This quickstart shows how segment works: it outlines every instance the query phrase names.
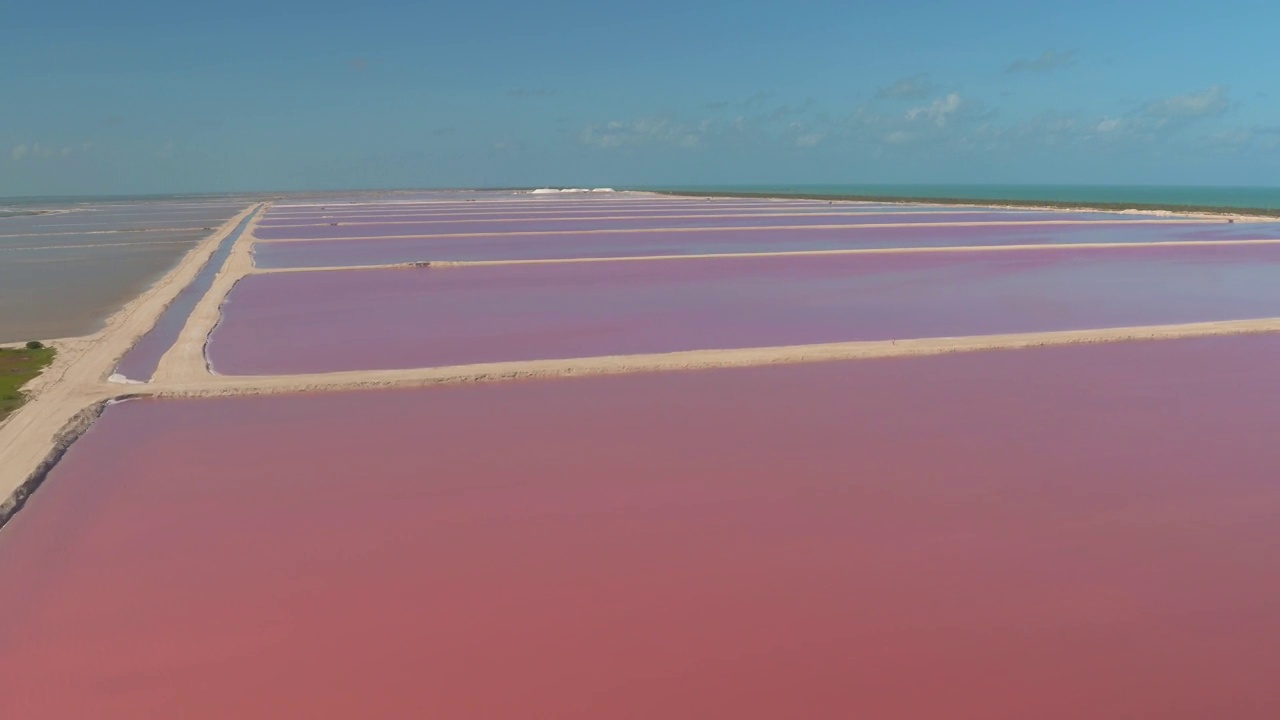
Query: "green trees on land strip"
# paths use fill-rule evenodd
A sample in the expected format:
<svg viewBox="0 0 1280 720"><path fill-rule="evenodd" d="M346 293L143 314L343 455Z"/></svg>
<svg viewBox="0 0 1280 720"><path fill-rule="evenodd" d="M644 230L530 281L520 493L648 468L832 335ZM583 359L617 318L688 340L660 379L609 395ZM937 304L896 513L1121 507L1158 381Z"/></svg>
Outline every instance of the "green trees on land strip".
<svg viewBox="0 0 1280 720"><path fill-rule="evenodd" d="M46 347L38 341L29 341L24 348L0 348L0 420L4 419L24 402L25 396L21 388L51 363L56 353L55 349Z"/></svg>

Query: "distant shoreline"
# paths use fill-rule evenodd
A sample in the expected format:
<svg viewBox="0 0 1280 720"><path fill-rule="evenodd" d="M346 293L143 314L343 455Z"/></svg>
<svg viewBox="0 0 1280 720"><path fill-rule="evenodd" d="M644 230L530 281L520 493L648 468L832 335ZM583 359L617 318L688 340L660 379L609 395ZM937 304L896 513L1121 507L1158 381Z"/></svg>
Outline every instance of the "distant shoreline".
<svg viewBox="0 0 1280 720"><path fill-rule="evenodd" d="M646 190L655 194L672 196L759 199L793 199L870 202L921 205L941 205L1021 209L1054 209L1080 211L1118 212L1128 210L1135 211L1217 216L1280 219L1280 209L1150 203L1068 201L1032 199L1004 199L902 196L867 194L840 194L707 190Z"/></svg>

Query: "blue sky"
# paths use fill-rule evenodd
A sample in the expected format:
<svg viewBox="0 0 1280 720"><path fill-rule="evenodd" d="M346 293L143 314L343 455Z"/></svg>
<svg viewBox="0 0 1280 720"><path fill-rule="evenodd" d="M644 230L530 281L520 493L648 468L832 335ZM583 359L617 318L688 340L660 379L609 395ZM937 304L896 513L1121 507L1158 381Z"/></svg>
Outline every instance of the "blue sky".
<svg viewBox="0 0 1280 720"><path fill-rule="evenodd" d="M1280 50L1275 41L1280 4L1253 0L1032 3L982 0L963 2L601 2L331 3L322 1L265 3L79 2L11 0L0 30L0 195L65 194L444 186L772 184L787 183L1046 183L1280 185Z"/></svg>

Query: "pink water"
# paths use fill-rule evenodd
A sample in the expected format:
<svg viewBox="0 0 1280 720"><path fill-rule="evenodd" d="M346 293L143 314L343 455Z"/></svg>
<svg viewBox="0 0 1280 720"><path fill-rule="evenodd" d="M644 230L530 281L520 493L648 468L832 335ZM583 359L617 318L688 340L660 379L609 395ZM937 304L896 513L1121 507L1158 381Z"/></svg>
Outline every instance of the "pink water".
<svg viewBox="0 0 1280 720"><path fill-rule="evenodd" d="M453 365L480 362L800 344L1092 328L1280 316L1280 246L1080 249L901 255L777 257L579 264L346 271L249 276L235 287L208 348L214 368L224 374L270 374Z"/></svg>
<svg viewBox="0 0 1280 720"><path fill-rule="evenodd" d="M659 230L673 228L778 228L778 232L807 226L838 225L854 226L892 224L985 223L1002 223L1064 221L1081 222L1085 221L1132 224L1136 218L1118 219L1113 215L1077 213L1036 213L989 212L985 213L892 213L847 216L813 213L809 214L743 218L720 216L685 218L664 217L527 219L507 220L486 218L477 220L407 223L349 223L317 225L260 226L254 233L261 240L374 238L486 233L539 232L587 233L603 230Z"/></svg>
<svg viewBox="0 0 1280 720"><path fill-rule="evenodd" d="M76 445L0 540L0 689L7 716L45 720L347 718L752 718L1269 720L1279 715L1280 523L1280 385L1274 382L1280 339L1259 337L957 355L917 359L388 392L189 401L137 401L115 407Z"/></svg>
<svg viewBox="0 0 1280 720"><path fill-rule="evenodd" d="M362 209L339 212L280 213L275 210L265 216L259 227L306 224L326 225L332 222L370 222L485 219L530 220L557 218L647 217L677 215L761 214L769 215L885 212L906 213L939 212L943 209L930 206L795 205L787 203L757 203L749 205L714 205L695 203L655 206L637 203L604 208L591 204L581 206L488 208L484 206L464 208L454 207L431 209L418 208L404 209L388 208Z"/></svg>
<svg viewBox="0 0 1280 720"><path fill-rule="evenodd" d="M701 199L668 197L664 198L546 197L518 197L496 198L490 192L482 198L478 197L473 201L316 203L302 205L276 204L271 209L269 217L308 215L334 215L397 212L486 212L494 210L510 210L514 211L622 208L646 209L650 208L731 207L835 207L890 206L883 203L833 202L792 199L745 199L739 198Z"/></svg>
<svg viewBox="0 0 1280 720"><path fill-rule="evenodd" d="M480 211L442 210L434 212L414 212L394 211L279 217L267 217L260 226L267 228L291 228L328 226L336 222L343 226L391 223L399 224L490 223L501 227L516 223L563 223L567 227L609 221L642 221L647 225L663 226L668 222L723 218L738 218L738 224L751 222L752 217L778 224L791 217L801 221L812 218L843 218L855 223L857 218L891 215L906 221L940 215L956 218L976 216L978 221L1008 217L1012 219L1107 219L1119 222L1150 217L1115 214L1047 213L998 210L944 210L926 207L884 208L817 206L707 207L694 204L689 207L584 209L576 208L528 210L496 210Z"/></svg>
<svg viewBox="0 0 1280 720"><path fill-rule="evenodd" d="M356 240L329 240L256 243L253 250L257 265L266 268L345 266L431 261L503 260L739 253L841 249L1029 244L1147 242L1160 241L1280 238L1280 223L1120 224L1099 222L1064 226L900 227L887 228L867 227L834 229L803 227L780 229L612 233L470 238L387 238Z"/></svg>

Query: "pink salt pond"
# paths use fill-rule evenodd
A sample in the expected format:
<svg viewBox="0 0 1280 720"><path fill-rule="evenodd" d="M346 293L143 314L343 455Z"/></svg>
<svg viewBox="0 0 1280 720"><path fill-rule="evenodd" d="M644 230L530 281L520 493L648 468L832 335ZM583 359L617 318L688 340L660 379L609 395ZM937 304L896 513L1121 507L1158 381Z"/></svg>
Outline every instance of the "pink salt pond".
<svg viewBox="0 0 1280 720"><path fill-rule="evenodd" d="M1205 247L1172 247L747 258L291 273L249 276L234 288L208 348L214 369L225 374L274 374L455 365L495 361L558 358L851 341L1079 329L1280 316L1280 246Z"/></svg>
<svg viewBox="0 0 1280 720"><path fill-rule="evenodd" d="M825 203L761 202L735 203L707 203L687 201L656 203L630 201L616 203L582 202L564 202L542 203L528 201L512 203L484 203L406 206L360 206L348 208L304 208L292 209L275 207L267 213L262 224L266 226L282 224L348 222L408 219L453 219L517 216L526 218L644 216L694 213L705 214L776 212L794 212L842 210L897 210L901 207L859 205L855 204L829 205Z"/></svg>
<svg viewBox="0 0 1280 720"><path fill-rule="evenodd" d="M408 717L510 719L878 718L1268 720L1280 716L1280 573L1280 483L1274 428L1280 425L1280 338L1236 337L691 373L483 385L412 391L129 403L111 407L0 537L0 678L7 717L55 720Z"/></svg>
<svg viewBox="0 0 1280 720"><path fill-rule="evenodd" d="M267 268L348 266L431 261L515 260L774 252L842 249L1196 241L1280 238L1280 223L1115 223L1099 222L1067 225L912 226L835 228L796 226L784 228L708 229L655 232L644 230L609 234L570 233L547 236L438 237L258 242L253 250L256 265Z"/></svg>
<svg viewBox="0 0 1280 720"><path fill-rule="evenodd" d="M705 217L634 217L522 219L511 220L490 218L456 221L380 222L267 226L257 228L254 235L263 240L381 238L460 235L465 236L488 236L512 233L609 233L630 230L658 231L685 228L744 228L758 231L767 228L776 228L780 231L802 227L920 224L982 223L1108 222L1124 224L1136 224L1143 220L1171 226L1177 224L1166 220L1149 220L1102 214L1031 212L1021 213L993 211L965 213L886 213L859 215L817 214L739 217L720 215Z"/></svg>
<svg viewBox="0 0 1280 720"><path fill-rule="evenodd" d="M758 203L747 205L715 205L691 202L681 204L658 206L635 203L612 207L599 207L593 204L552 208L542 207L456 208L380 208L333 212L284 213L272 211L265 216L259 227L268 227L309 224L326 225L332 222L404 222L408 221L485 219L530 220L557 218L661 217L675 215L711 216L728 214L749 215L766 215L886 212L905 213L950 212L954 210L929 206L895 206L844 204L840 205L775 203Z"/></svg>

